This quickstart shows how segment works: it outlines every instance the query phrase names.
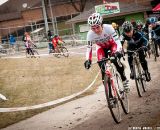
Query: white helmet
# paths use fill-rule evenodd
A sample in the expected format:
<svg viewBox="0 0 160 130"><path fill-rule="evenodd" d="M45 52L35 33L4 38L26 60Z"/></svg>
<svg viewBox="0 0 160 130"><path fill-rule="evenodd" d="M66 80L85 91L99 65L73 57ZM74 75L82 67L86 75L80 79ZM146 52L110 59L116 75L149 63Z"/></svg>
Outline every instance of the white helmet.
<svg viewBox="0 0 160 130"><path fill-rule="evenodd" d="M102 24L103 19L101 15L98 13L94 13L90 16L89 16L88 20L88 24L91 26L98 25Z"/></svg>

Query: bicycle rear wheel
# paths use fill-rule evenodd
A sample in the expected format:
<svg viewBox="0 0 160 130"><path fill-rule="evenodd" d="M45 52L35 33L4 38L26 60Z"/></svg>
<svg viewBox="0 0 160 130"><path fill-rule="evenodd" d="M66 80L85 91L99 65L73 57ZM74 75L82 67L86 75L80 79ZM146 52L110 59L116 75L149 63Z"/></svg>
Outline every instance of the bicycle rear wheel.
<svg viewBox="0 0 160 130"><path fill-rule="evenodd" d="M120 75L117 71L116 76L116 84L119 91L119 95L118 93L121 104L122 108L125 114L128 114L129 112L129 100L128 95L125 90L123 86L123 83Z"/></svg>
<svg viewBox="0 0 160 130"><path fill-rule="evenodd" d="M69 55L68 51L66 47L61 47L60 49L63 54L64 57L68 57Z"/></svg>
<svg viewBox="0 0 160 130"><path fill-rule="evenodd" d="M117 92L115 89L116 94L114 97L113 94L114 90L112 88L111 82L110 78L109 78L105 75L104 81L105 93L108 105L108 107L111 113L111 117L112 116L114 120L117 124L120 123L121 119L120 103L120 101L117 94ZM111 88L111 92L110 93L109 88ZM112 99L111 97L112 94Z"/></svg>
<svg viewBox="0 0 160 130"><path fill-rule="evenodd" d="M40 57L38 51L33 49L34 56L41 58Z"/></svg>
<svg viewBox="0 0 160 130"><path fill-rule="evenodd" d="M30 52L29 51L29 55L26 49L26 58L30 58L31 56Z"/></svg>
<svg viewBox="0 0 160 130"><path fill-rule="evenodd" d="M141 76L140 69L137 63L133 63L133 65L134 77L135 81L137 90L139 97L142 97L143 90L142 85Z"/></svg>

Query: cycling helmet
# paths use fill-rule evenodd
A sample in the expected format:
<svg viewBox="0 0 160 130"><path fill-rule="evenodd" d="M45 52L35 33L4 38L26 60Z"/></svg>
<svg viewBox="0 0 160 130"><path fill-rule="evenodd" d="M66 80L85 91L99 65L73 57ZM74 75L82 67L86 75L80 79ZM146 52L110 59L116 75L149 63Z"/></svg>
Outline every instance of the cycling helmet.
<svg viewBox="0 0 160 130"><path fill-rule="evenodd" d="M147 19L146 23L149 24L153 24L157 22L159 20L155 17L151 17Z"/></svg>
<svg viewBox="0 0 160 130"><path fill-rule="evenodd" d="M103 20L102 16L98 13L93 13L90 17L89 15L88 22L88 23L90 26L101 25Z"/></svg>
<svg viewBox="0 0 160 130"><path fill-rule="evenodd" d="M131 22L127 21L125 21L122 26L123 32L131 32L129 31L133 30L133 24L132 26Z"/></svg>

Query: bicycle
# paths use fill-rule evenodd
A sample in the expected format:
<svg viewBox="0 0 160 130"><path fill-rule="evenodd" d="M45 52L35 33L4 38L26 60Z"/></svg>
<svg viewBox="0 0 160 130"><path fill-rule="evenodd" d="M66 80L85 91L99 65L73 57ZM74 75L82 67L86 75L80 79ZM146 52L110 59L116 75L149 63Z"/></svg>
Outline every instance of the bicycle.
<svg viewBox="0 0 160 130"><path fill-rule="evenodd" d="M54 49L56 50L52 51L52 52L55 57L59 58L60 56L69 57L69 53L67 48L66 47L65 48L63 44L60 44L56 46L58 47Z"/></svg>
<svg viewBox="0 0 160 130"><path fill-rule="evenodd" d="M147 47L142 46L144 47L140 47L139 49L132 51L134 50L129 50L126 52L130 52L134 54L132 54L133 58L133 62L132 60L133 68L134 78L136 85L137 90L139 97L142 97L143 94L142 93L147 91L146 86L146 78L144 70L142 68L139 57L139 53L138 52L142 50L145 50L143 49Z"/></svg>
<svg viewBox="0 0 160 130"><path fill-rule="evenodd" d="M28 53L26 48L26 58L30 58L28 57L32 58L34 58L32 57L36 58L36 56L40 58L39 54L37 50L37 46L36 45L32 45L30 49L29 54Z"/></svg>
<svg viewBox="0 0 160 130"><path fill-rule="evenodd" d="M117 124L120 123L121 119L120 103L125 114L128 114L129 112L129 100L127 91L124 89L121 77L117 70L115 66L111 61L116 59L113 57L108 57L110 58L105 58L100 61L96 61L98 62L96 63L103 62L103 65L105 65L105 70L101 70L105 72L104 82L105 94L107 100L108 106L109 109L114 120ZM119 63L121 62L119 61L118 61Z"/></svg>
<svg viewBox="0 0 160 130"><path fill-rule="evenodd" d="M150 46L151 52L154 56L154 60L157 61L156 49L156 45L155 40L152 39L151 43L150 41Z"/></svg>

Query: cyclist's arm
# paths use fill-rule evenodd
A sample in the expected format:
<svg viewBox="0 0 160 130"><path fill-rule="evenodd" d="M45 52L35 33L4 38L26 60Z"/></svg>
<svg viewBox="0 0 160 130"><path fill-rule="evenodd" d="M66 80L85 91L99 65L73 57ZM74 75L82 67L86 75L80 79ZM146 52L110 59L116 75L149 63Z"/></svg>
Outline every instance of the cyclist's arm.
<svg viewBox="0 0 160 130"><path fill-rule="evenodd" d="M86 56L86 60L91 60L92 62L92 42L90 41L88 41L87 49Z"/></svg>
<svg viewBox="0 0 160 130"><path fill-rule="evenodd" d="M137 38L138 36L139 38L140 39L134 42L137 43L138 45L138 43L142 45L143 46L148 46L148 42L147 38L143 37L145 36L141 34L143 33L138 32Z"/></svg>

